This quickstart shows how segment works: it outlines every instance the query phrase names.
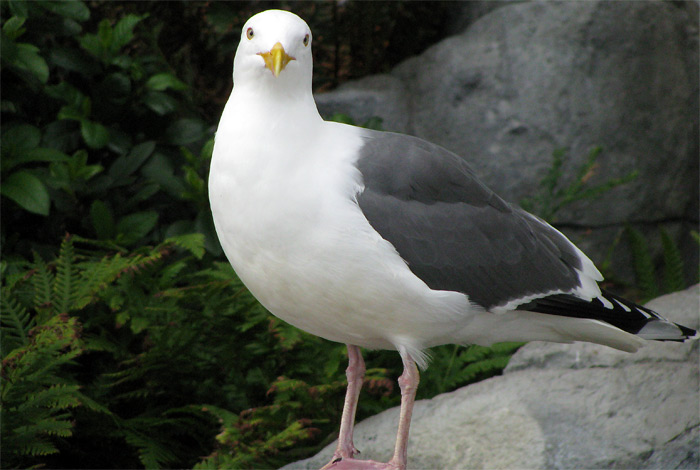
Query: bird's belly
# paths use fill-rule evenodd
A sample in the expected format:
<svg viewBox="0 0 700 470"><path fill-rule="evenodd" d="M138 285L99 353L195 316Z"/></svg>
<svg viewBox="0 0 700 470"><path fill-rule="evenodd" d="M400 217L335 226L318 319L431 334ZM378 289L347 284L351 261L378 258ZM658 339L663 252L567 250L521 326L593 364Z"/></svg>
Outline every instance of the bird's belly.
<svg viewBox="0 0 700 470"><path fill-rule="evenodd" d="M217 185L213 184L211 190L214 221L224 250L235 271L254 296L274 315L306 331L330 340L372 348L394 348L399 344L409 342L420 348L437 343L435 339L454 330L462 314L468 310L466 299L461 294L432 291L410 271L391 245L373 230L352 198L331 194L285 192L278 187L270 195L248 189L239 191L226 184L226 196L216 203ZM234 211L236 217L225 217Z"/></svg>

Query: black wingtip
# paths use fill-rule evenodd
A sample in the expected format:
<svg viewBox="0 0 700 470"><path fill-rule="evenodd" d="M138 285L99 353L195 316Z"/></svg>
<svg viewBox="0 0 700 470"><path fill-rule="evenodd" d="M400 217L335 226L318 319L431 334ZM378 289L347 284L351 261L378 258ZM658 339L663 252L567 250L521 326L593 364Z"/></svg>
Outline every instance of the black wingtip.
<svg viewBox="0 0 700 470"><path fill-rule="evenodd" d="M599 320L645 339L659 341L682 341L700 338L696 330L669 321L654 311L606 291L602 291L602 296L607 302L595 299L589 302L568 294L558 294L538 299L519 307L521 309L556 315Z"/></svg>

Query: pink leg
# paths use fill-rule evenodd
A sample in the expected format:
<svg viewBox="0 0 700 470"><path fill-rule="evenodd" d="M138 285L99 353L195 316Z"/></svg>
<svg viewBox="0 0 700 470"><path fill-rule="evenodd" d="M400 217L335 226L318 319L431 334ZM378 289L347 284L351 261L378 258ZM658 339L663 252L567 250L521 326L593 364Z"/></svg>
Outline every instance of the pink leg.
<svg viewBox="0 0 700 470"><path fill-rule="evenodd" d="M359 349L355 346L348 345L349 359L349 364L347 372L348 380L348 386L341 424L338 446L331 461L321 470L405 470L407 461L407 448L410 424L415 398L416 391L419 383L419 374L415 363L410 356L402 354L404 370L398 380L402 395L398 430L394 454L391 460L386 463L382 463L370 460L357 460L352 457L357 452L352 442L355 411L365 369ZM353 356L356 353L362 368L353 368ZM360 381L353 386L353 382L358 381L358 376ZM358 374L359 369L362 373Z"/></svg>
<svg viewBox="0 0 700 470"><path fill-rule="evenodd" d="M416 392L420 379L419 373L415 362L410 356L401 354L404 367L404 371L398 380L401 392L401 404L398 431L394 454L389 464L394 466L399 469L405 469L407 462L407 451L409 432Z"/></svg>
<svg viewBox="0 0 700 470"><path fill-rule="evenodd" d="M363 382L365 371L365 364L359 347L347 344L349 362L346 371L346 375L348 383L342 415L337 449L334 454L332 461L343 459L351 459L357 453L359 453L353 444L353 434L356 411L358 401Z"/></svg>

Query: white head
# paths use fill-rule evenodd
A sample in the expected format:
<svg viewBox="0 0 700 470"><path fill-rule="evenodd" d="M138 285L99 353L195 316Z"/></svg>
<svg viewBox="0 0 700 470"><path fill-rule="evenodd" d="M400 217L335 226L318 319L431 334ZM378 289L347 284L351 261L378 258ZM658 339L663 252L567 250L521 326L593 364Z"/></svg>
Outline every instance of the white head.
<svg viewBox="0 0 700 470"><path fill-rule="evenodd" d="M312 69L312 59L311 48L312 34L306 22L293 13L280 10L268 10L252 16L243 26L241 38L234 60L234 87L255 87L267 90L288 91L295 90L298 94L300 89L311 94Z"/></svg>

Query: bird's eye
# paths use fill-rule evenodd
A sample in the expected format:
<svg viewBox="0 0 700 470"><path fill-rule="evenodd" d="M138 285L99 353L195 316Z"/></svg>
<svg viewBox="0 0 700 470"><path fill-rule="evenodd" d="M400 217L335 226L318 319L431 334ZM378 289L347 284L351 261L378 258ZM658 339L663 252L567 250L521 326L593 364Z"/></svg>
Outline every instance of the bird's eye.
<svg viewBox="0 0 700 470"><path fill-rule="evenodd" d="M308 33L304 36L303 41L304 46L308 46L309 45L310 37Z"/></svg>
<svg viewBox="0 0 700 470"><path fill-rule="evenodd" d="M254 36L254 32L252 28L249 27L246 32L246 35L247 39L251 40Z"/></svg>

